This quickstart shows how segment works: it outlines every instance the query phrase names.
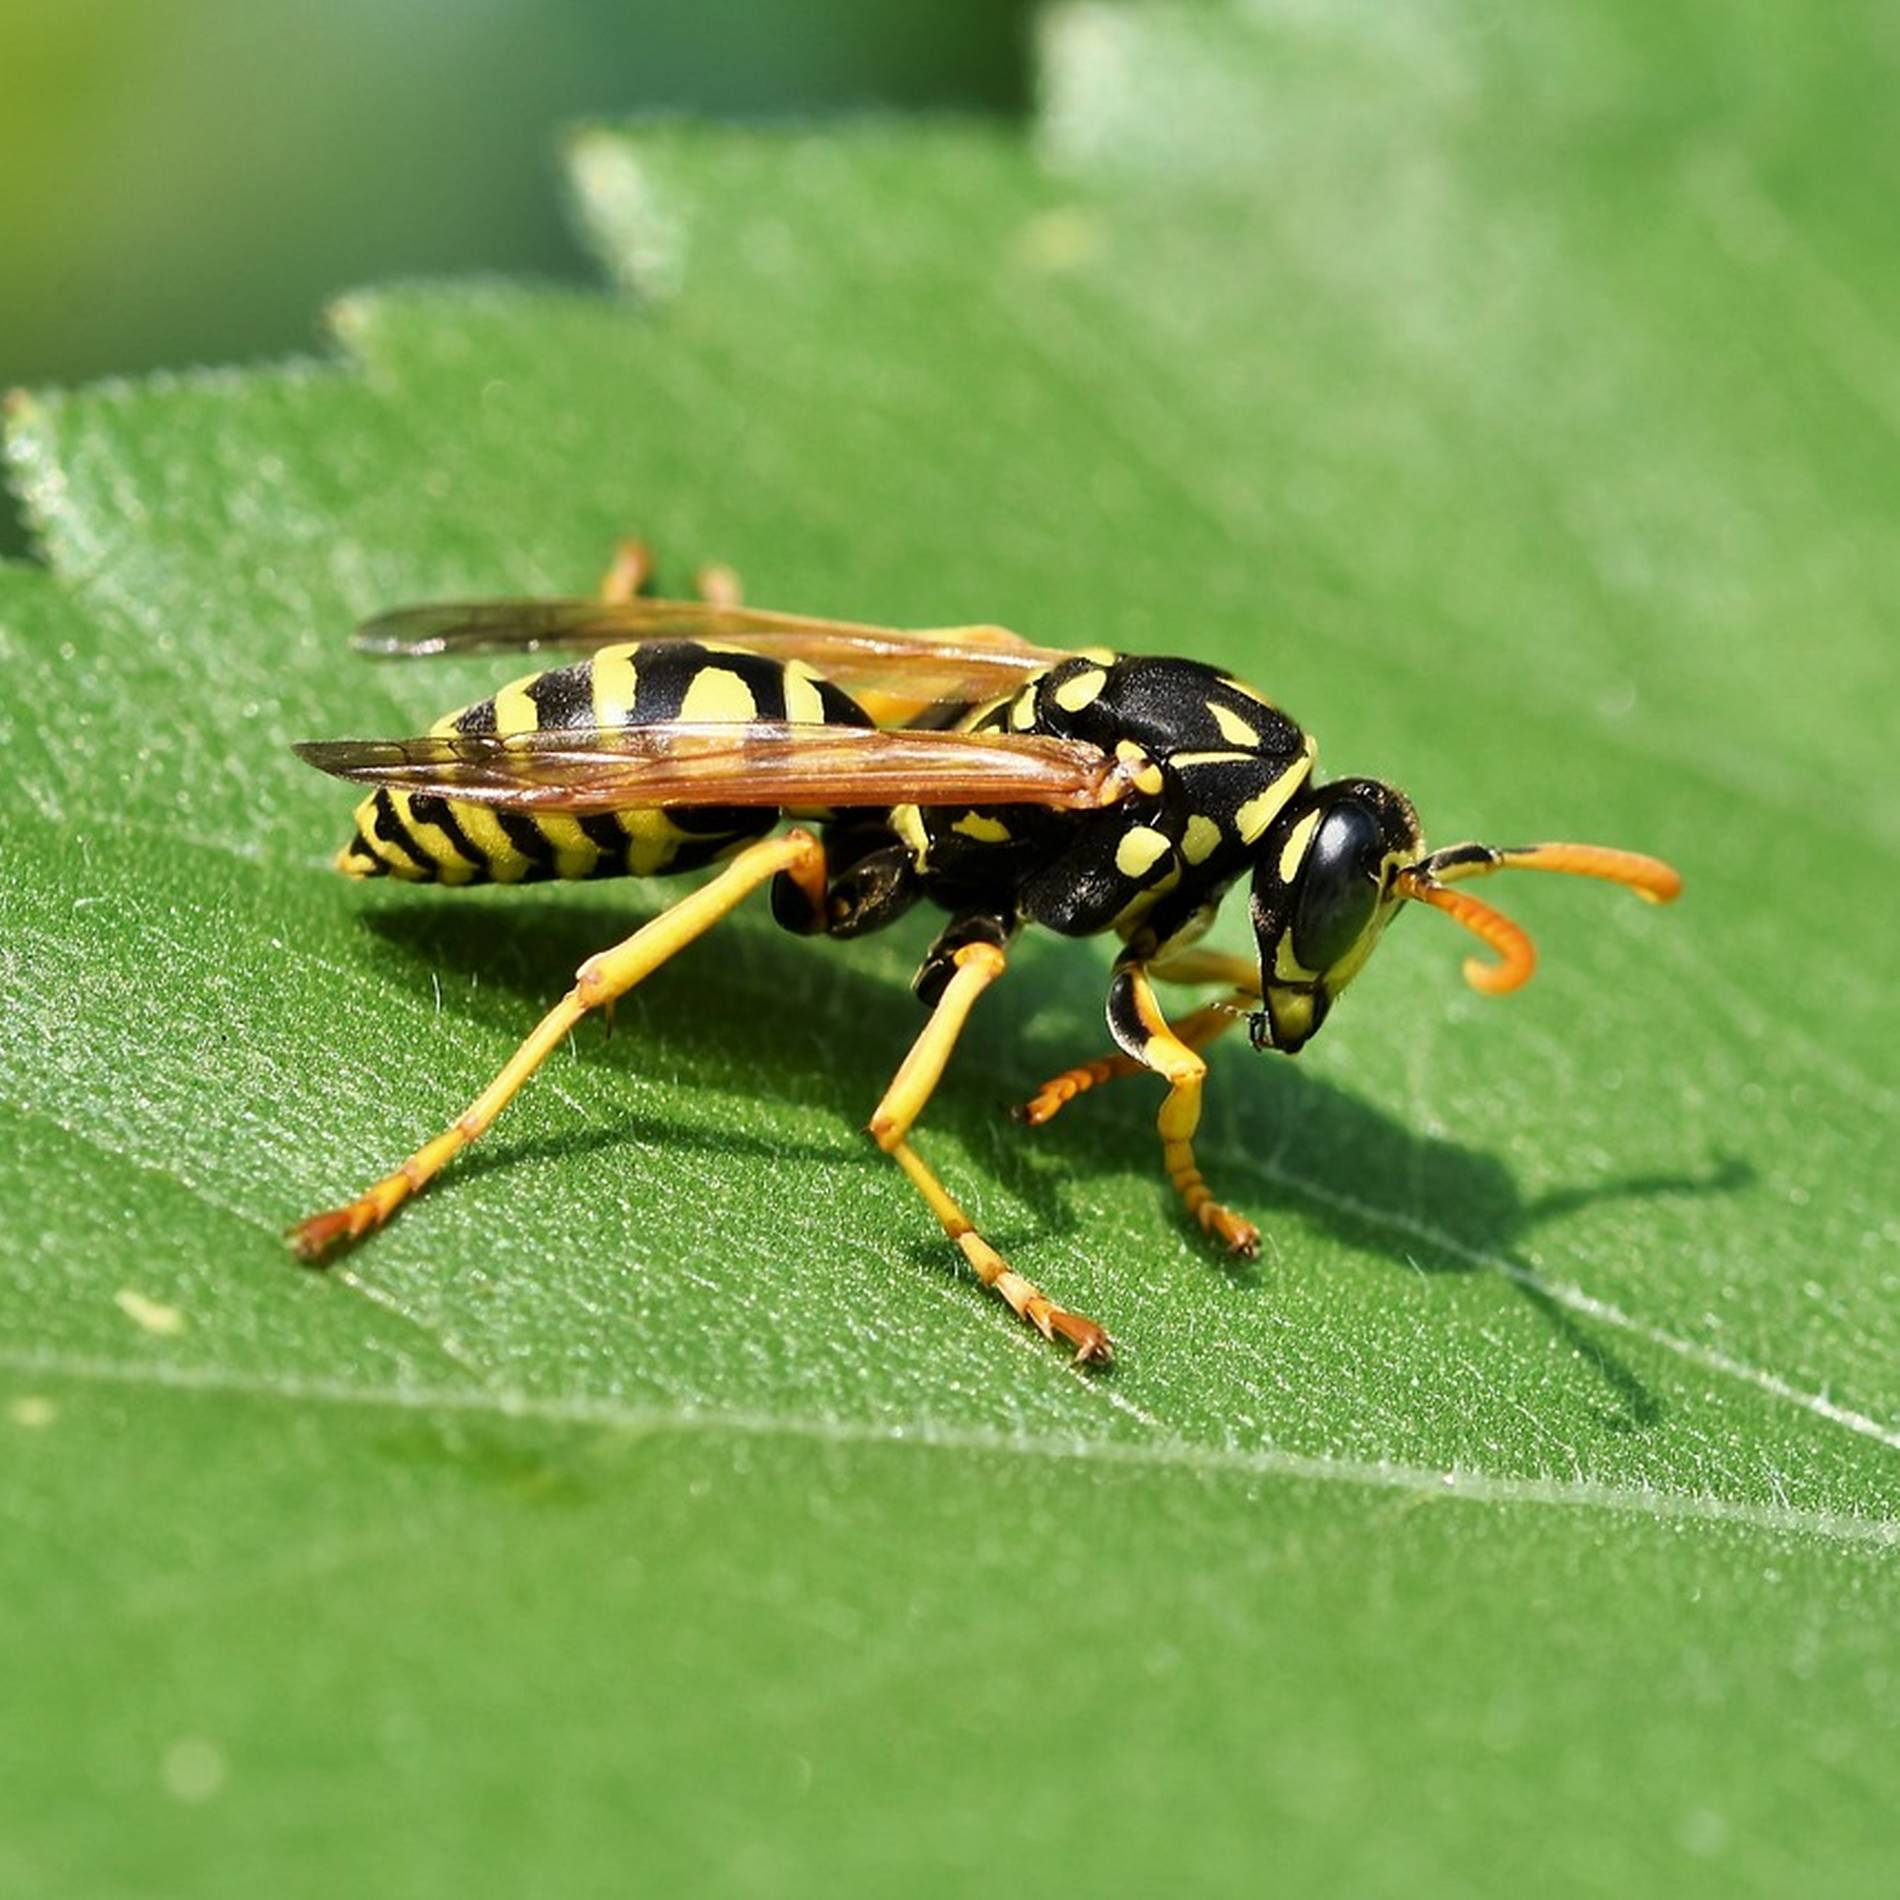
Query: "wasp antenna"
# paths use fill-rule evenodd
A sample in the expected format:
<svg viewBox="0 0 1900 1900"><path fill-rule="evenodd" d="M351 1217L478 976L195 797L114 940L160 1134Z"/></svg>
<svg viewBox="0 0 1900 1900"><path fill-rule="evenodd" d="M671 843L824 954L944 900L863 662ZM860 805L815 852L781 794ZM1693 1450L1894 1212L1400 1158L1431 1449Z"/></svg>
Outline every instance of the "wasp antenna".
<svg viewBox="0 0 1900 1900"><path fill-rule="evenodd" d="M1456 891L1416 870L1401 873L1394 886L1401 896L1443 911L1483 941L1499 958L1493 964L1469 957L1463 966L1466 979L1472 988L1491 996L1514 992L1529 980L1536 966L1536 952L1532 940L1522 928L1500 912L1467 893Z"/></svg>
<svg viewBox="0 0 1900 1900"><path fill-rule="evenodd" d="M1528 869L1591 877L1623 885L1651 903L1671 903L1681 894L1683 878L1672 866L1654 857L1622 849L1584 844L1551 842L1517 847L1495 847L1477 844L1454 845L1432 854L1416 868L1428 879L1442 884L1490 874L1503 869Z"/></svg>
<svg viewBox="0 0 1900 1900"><path fill-rule="evenodd" d="M1546 843L1529 846L1499 849L1498 856L1503 867L1549 871L1591 877L1623 885L1647 901L1660 904L1672 903L1680 894L1684 883L1679 872L1665 862L1644 854L1616 848L1572 843Z"/></svg>

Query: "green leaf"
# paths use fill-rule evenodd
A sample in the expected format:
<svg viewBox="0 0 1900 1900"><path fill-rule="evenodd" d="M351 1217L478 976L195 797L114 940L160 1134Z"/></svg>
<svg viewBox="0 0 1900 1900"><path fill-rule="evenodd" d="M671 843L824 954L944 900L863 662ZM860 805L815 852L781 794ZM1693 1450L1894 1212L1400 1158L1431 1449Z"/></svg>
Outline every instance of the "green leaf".
<svg viewBox="0 0 1900 1900"><path fill-rule="evenodd" d="M338 304L332 360L17 400L9 446L49 567L1 569L0 1101L0 1601L0 1885L19 1893L963 1890L1233 1888L1267 1867L1292 1891L1885 1890L1893 1847L1900 1234L1889 1152L1899 1035L1881 895L1900 845L1889 781L1895 396L1888 48L1873 26L1762 3L1738 30L1715 8L1064 9L1051 22L1039 136L891 122L817 134L592 130L571 148L580 211L624 298L486 285L380 290ZM1538 983L1504 1003L1463 992L1449 925L1407 924L1300 1064L1217 1057L1202 1163L1269 1235L1256 1267L1223 1266L1184 1228L1157 1167L1150 1088L1122 1083L1026 1137L997 1110L1100 1044L1100 947L1032 943L984 1006L922 1139L1016 1265L1125 1342L1111 1373L1076 1373L973 1286L858 1126L919 1020L905 985L926 925L846 948L798 944L748 912L555 1061L476 1156L331 1276L294 1272L278 1232L391 1163L479 1087L577 962L666 901L662 886L464 893L351 888L324 874L349 801L289 756L292 738L410 731L501 677L491 666L373 667L343 649L353 618L409 597L585 587L629 528L676 566L730 559L757 601L908 624L998 618L1050 641L1195 653L1259 680L1319 734L1333 770L1377 770L1413 792L1433 835L1579 835L1660 851L1690 879L1676 911L1529 880L1509 900L1545 944Z"/></svg>

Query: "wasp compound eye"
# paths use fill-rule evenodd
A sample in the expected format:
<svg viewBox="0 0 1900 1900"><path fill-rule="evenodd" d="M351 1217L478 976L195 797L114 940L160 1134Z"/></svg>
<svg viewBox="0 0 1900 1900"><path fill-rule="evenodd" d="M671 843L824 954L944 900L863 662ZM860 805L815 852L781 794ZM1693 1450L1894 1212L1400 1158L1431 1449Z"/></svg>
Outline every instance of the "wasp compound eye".
<svg viewBox="0 0 1900 1900"><path fill-rule="evenodd" d="M1321 973L1345 960L1373 920L1380 896L1380 874L1386 843L1379 817L1366 805L1355 799L1342 799L1323 816L1302 866L1299 893L1293 916L1293 950L1302 967Z"/></svg>

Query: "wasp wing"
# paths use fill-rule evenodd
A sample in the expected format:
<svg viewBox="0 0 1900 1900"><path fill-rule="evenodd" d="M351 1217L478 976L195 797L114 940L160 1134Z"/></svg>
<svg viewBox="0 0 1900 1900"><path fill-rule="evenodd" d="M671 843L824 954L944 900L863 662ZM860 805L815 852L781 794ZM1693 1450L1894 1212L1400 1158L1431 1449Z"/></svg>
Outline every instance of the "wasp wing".
<svg viewBox="0 0 1900 1900"><path fill-rule="evenodd" d="M1083 811L1112 804L1127 790L1124 767L1099 749L1079 742L1007 733L972 733L760 721L542 730L513 736L451 732L395 741L352 740L298 744L297 754L323 771L363 783L521 811L580 815L665 806L773 806L797 809L895 805L1026 804Z"/></svg>
<svg viewBox="0 0 1900 1900"><path fill-rule="evenodd" d="M430 603L392 610L361 625L353 641L359 650L381 657L422 657L555 648L585 653L612 645L662 639L692 639L730 643L775 660L804 662L848 692L883 700L869 707L882 720L906 719L935 704L968 704L999 698L1070 655L1059 649L1036 647L1004 628L984 625L912 631L712 603L643 598L617 603L581 597Z"/></svg>

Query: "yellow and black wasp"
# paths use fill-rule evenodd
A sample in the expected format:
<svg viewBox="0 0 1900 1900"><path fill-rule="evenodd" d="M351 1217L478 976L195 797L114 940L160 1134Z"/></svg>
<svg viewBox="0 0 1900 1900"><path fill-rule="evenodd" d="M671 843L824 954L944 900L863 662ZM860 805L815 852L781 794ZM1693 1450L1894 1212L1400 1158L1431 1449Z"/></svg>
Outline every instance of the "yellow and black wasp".
<svg viewBox="0 0 1900 1900"><path fill-rule="evenodd" d="M1242 1019L1256 1048L1296 1053L1314 1034L1406 902L1443 910L1487 943L1496 960L1466 962L1467 980L1490 994L1518 988L1534 968L1529 938L1455 883L1510 867L1603 877L1664 903L1681 889L1671 867L1632 852L1572 844L1426 849L1409 800L1369 778L1315 783L1315 742L1258 689L1194 660L1040 648L997 626L911 632L749 609L724 570L710 571L696 602L645 598L646 551L626 543L598 598L499 600L399 608L364 625L356 644L375 654L412 656L563 647L592 657L527 675L410 740L323 742L297 748L312 765L372 787L337 863L346 873L450 884L661 875L723 865L700 889L580 967L573 985L457 1120L351 1203L300 1222L290 1240L308 1262L376 1228L483 1131L584 1015L613 1002L767 882L775 919L791 932L849 938L887 926L924 899L950 913L913 982L929 1017L868 1124L986 1287L1083 1361L1107 1357L1110 1335L1012 1271L914 1148L910 1137L978 997L1003 972L1009 945L1023 926L1120 938L1106 1005L1115 1054L1054 1077L1019 1113L1041 1124L1077 1094L1115 1076L1153 1070L1169 1087L1158 1117L1165 1170L1190 1214L1234 1254L1253 1255L1259 1230L1211 1195L1192 1154L1209 1044ZM1258 961L1196 948L1227 891L1247 875ZM1169 1022L1156 983L1221 986L1228 994Z"/></svg>

